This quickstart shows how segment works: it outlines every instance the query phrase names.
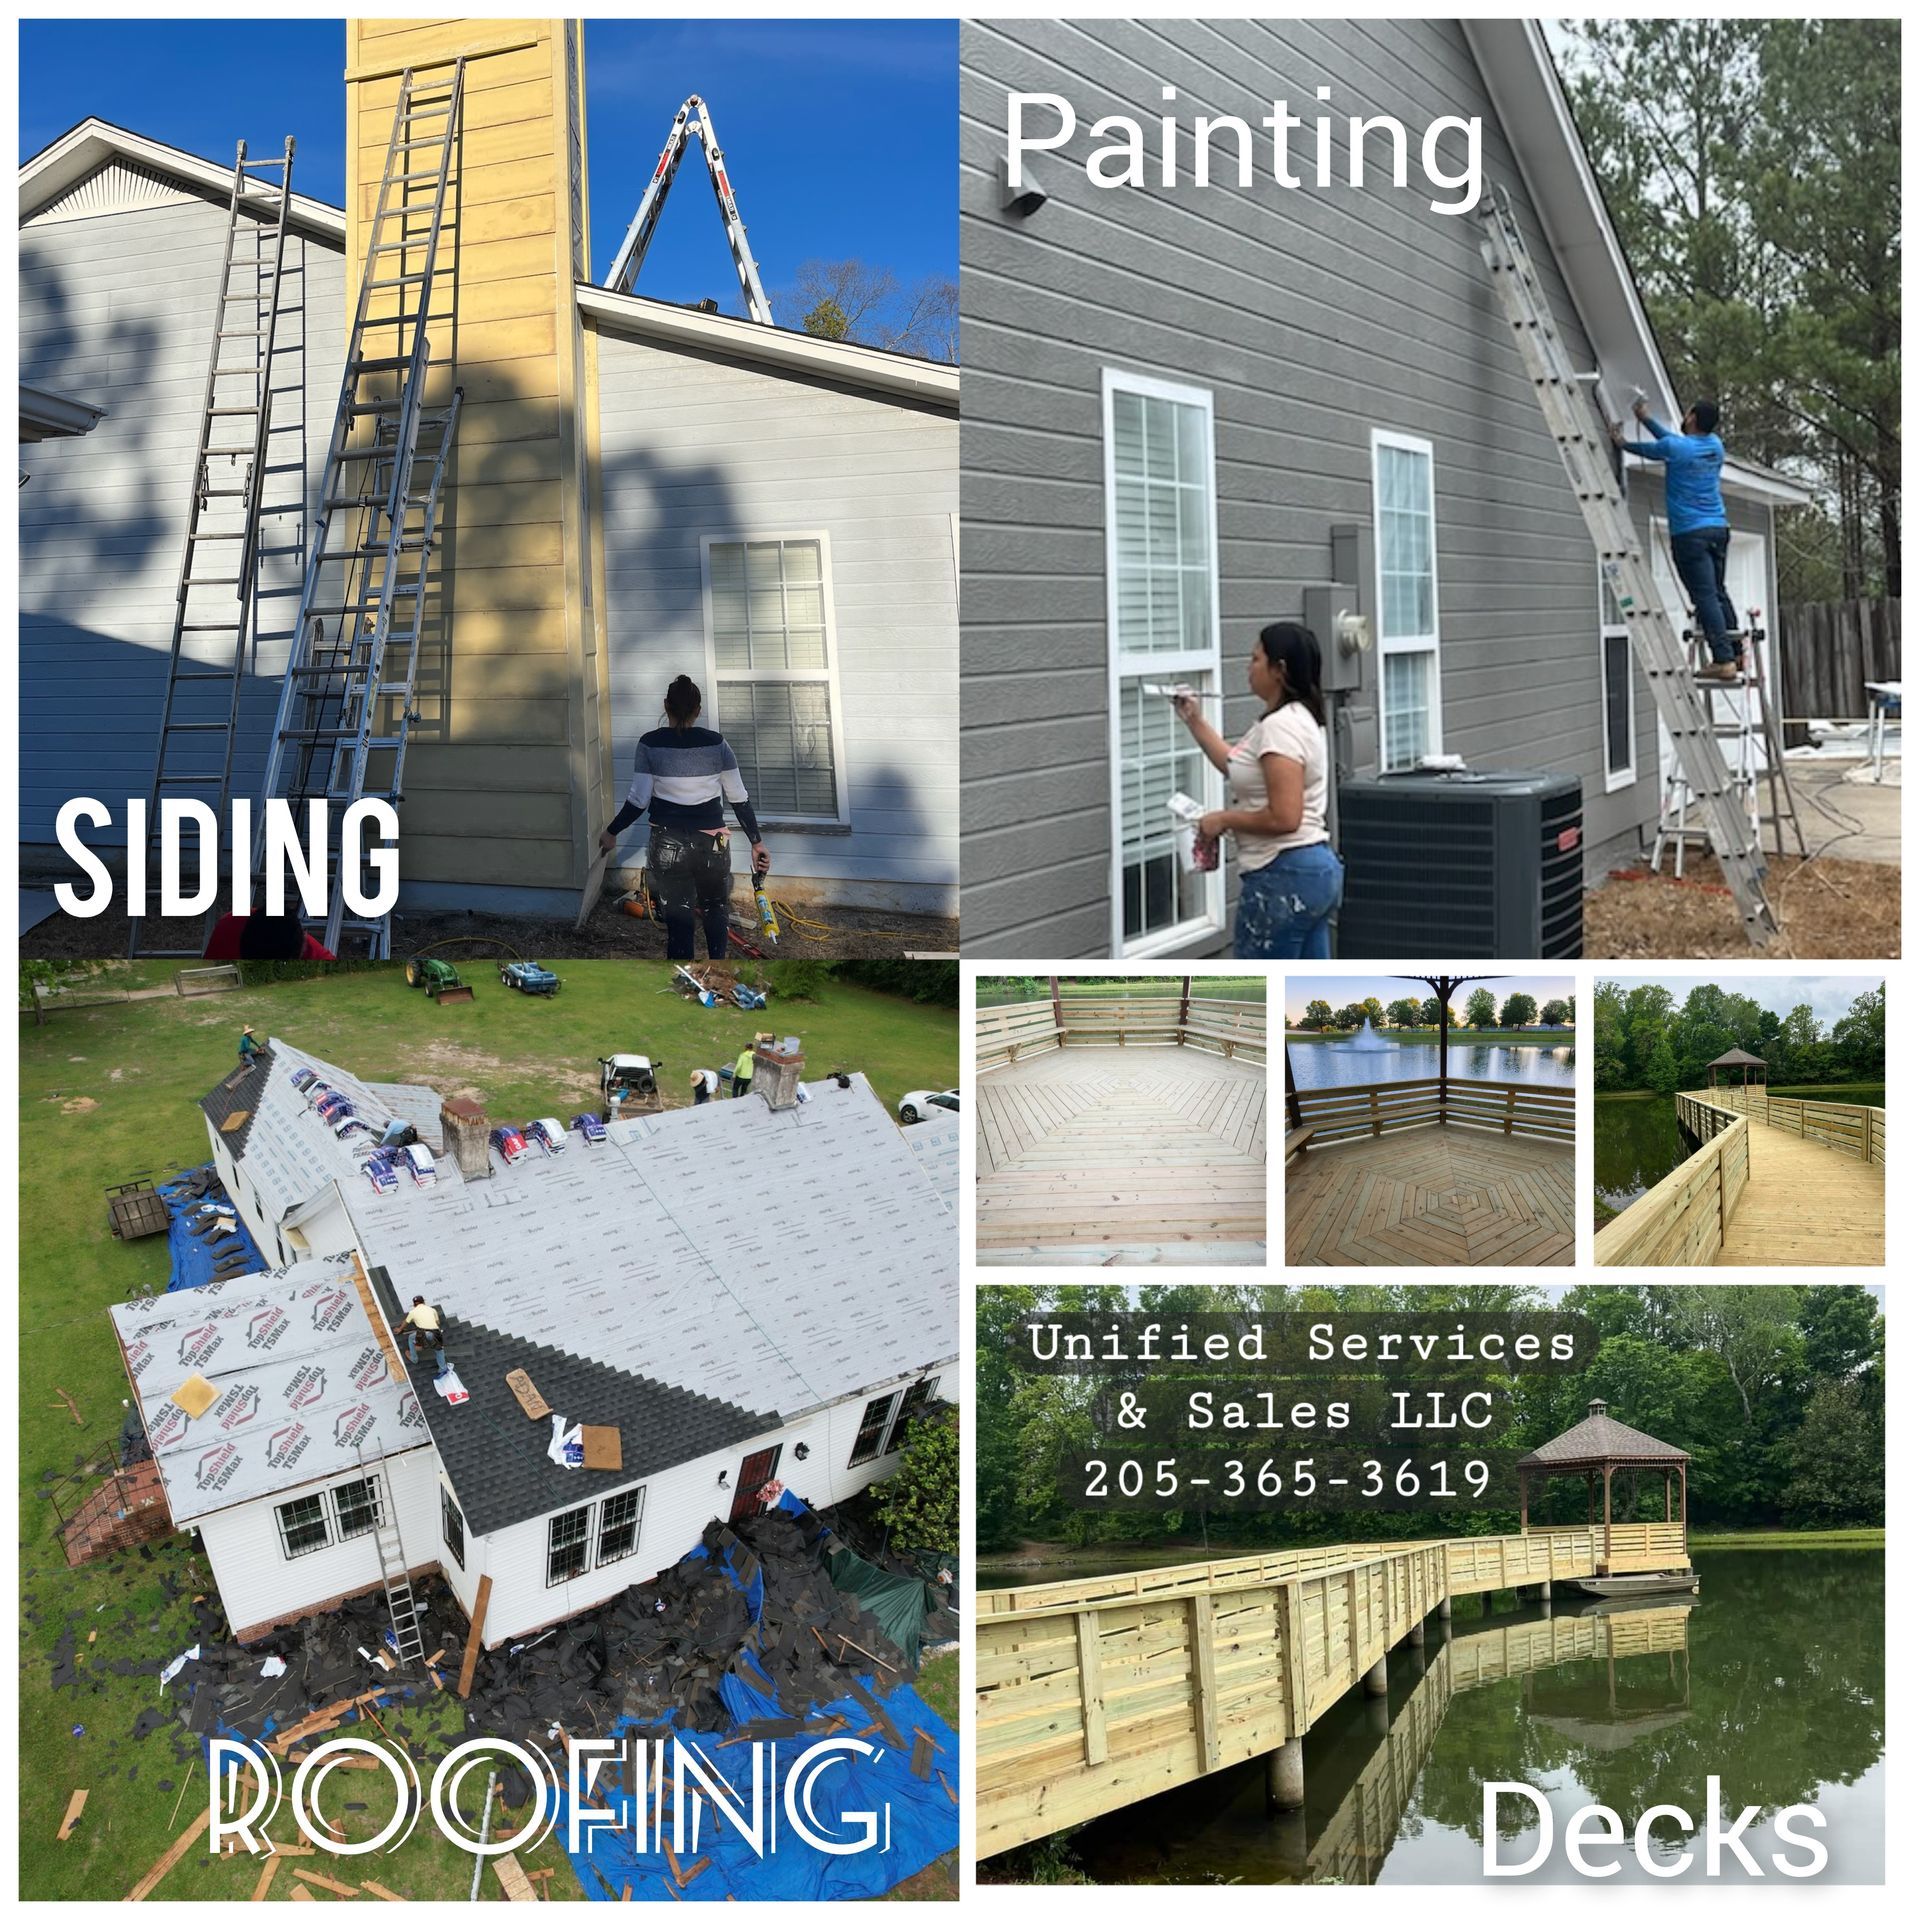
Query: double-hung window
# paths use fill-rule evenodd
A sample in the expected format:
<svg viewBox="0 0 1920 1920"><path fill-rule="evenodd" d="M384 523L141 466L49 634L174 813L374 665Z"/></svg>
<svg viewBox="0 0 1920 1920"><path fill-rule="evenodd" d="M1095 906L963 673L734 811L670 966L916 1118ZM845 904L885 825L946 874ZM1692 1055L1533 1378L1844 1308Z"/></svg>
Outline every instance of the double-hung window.
<svg viewBox="0 0 1920 1920"><path fill-rule="evenodd" d="M1605 764L1605 790L1611 792L1633 784L1637 778L1634 684L1635 663L1626 619L1602 567L1599 574L1603 733Z"/></svg>
<svg viewBox="0 0 1920 1920"><path fill-rule="evenodd" d="M1387 772L1415 767L1423 756L1441 751L1441 727L1433 466L1431 443L1376 429L1372 436L1374 523L1380 667L1380 765Z"/></svg>
<svg viewBox="0 0 1920 1920"><path fill-rule="evenodd" d="M584 1574L590 1566L592 1543L591 1523L595 1510L592 1504L552 1516L549 1523L547 1586L552 1587Z"/></svg>
<svg viewBox="0 0 1920 1920"><path fill-rule="evenodd" d="M743 540L703 539L703 580L709 671L714 703L711 719L732 746L757 815L767 823L842 826L849 822L846 771L836 662L829 543L825 532Z"/></svg>
<svg viewBox="0 0 1920 1920"><path fill-rule="evenodd" d="M848 1464L856 1466L876 1458L881 1452L898 1396L892 1392L871 1400L865 1407Z"/></svg>
<svg viewBox="0 0 1920 1920"><path fill-rule="evenodd" d="M1170 950L1225 926L1224 873L1185 872L1179 842L1189 832L1167 808L1176 792L1211 808L1220 805L1220 783L1165 696L1148 688L1185 684L1202 693L1220 693L1221 670L1212 395L1207 391L1110 369L1103 375L1113 841L1112 951L1127 956ZM1207 717L1218 724L1218 702L1208 701Z"/></svg>
<svg viewBox="0 0 1920 1920"><path fill-rule="evenodd" d="M348 1482L277 1505L274 1509L284 1557L292 1559L359 1536L377 1528L380 1522L382 1487L377 1477Z"/></svg>

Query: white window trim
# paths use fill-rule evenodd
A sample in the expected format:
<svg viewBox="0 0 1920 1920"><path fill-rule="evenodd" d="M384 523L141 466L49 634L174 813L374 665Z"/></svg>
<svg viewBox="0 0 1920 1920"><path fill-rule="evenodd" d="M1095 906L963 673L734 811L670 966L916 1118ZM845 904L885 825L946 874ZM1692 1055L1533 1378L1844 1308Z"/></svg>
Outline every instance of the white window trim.
<svg viewBox="0 0 1920 1920"><path fill-rule="evenodd" d="M1377 427L1370 435L1370 517L1373 533L1375 626L1382 658L1377 720L1378 730L1377 763L1384 772L1387 766L1387 715L1385 655L1427 652L1433 659L1428 739L1424 752L1431 755L1443 751L1444 729L1440 659L1440 595L1434 449L1432 441ZM1427 634L1389 638L1384 633L1383 549L1379 518L1381 499L1379 455L1382 448L1394 448L1423 455L1426 462L1428 515L1431 541L1433 596L1433 627Z"/></svg>
<svg viewBox="0 0 1920 1920"><path fill-rule="evenodd" d="M820 552L827 665L825 669L751 669L748 674L728 673L729 680L826 684L829 698L829 726L834 758L836 812L832 816L779 813L760 804L759 797L748 791L757 814L767 826L849 826L851 822L830 535L823 529L738 531L701 535L701 598L707 682L712 701L710 720L718 729L721 679L715 648L711 578L711 549L716 545L746 545L767 541L817 543Z"/></svg>
<svg viewBox="0 0 1920 1920"><path fill-rule="evenodd" d="M1167 674L1198 671L1213 674L1213 689L1224 694L1220 623L1217 456L1212 391L1110 367L1102 369L1102 438L1107 627L1110 796L1110 937L1113 957L1135 959L1171 952L1226 930L1225 860L1207 877L1205 913L1128 943L1125 936L1123 786L1120 722L1122 680L1148 672ZM1117 496L1113 398L1121 391L1193 406L1203 411L1208 454L1207 525L1211 567L1209 587L1213 649L1156 655L1129 670L1120 649L1119 622ZM1222 776L1207 762L1200 800L1211 811L1223 805Z"/></svg>
<svg viewBox="0 0 1920 1920"><path fill-rule="evenodd" d="M1604 790L1609 793L1623 790L1638 783L1637 659L1627 622L1609 624L1606 614L1608 584L1604 567L1596 565L1600 644L1600 725ZM1626 698L1628 761L1625 769L1616 771L1608 765L1608 695L1607 642L1614 637L1626 641Z"/></svg>

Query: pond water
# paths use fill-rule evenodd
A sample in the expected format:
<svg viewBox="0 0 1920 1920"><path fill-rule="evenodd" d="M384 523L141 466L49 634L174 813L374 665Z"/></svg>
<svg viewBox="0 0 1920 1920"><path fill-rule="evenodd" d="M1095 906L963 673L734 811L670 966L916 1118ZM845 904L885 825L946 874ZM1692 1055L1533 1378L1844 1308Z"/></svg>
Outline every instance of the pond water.
<svg viewBox="0 0 1920 1920"><path fill-rule="evenodd" d="M1316 1088L1438 1077L1440 1051L1436 1042L1398 1042L1389 1038L1386 1049L1354 1048L1342 1042L1288 1043L1287 1055L1297 1087ZM1453 1041L1448 1048L1449 1078L1566 1087L1575 1085L1575 1045L1530 1045Z"/></svg>
<svg viewBox="0 0 1920 1920"><path fill-rule="evenodd" d="M1693 1149L1679 1131L1672 1097L1648 1095L1598 1097L1594 1102L1594 1186L1597 1197L1617 1213L1673 1170ZM1791 1095L1811 1101L1880 1105L1885 1089L1879 1085Z"/></svg>
<svg viewBox="0 0 1920 1920"><path fill-rule="evenodd" d="M1270 1816L1261 1762L1242 1765L1086 1824L1064 1844L1096 1882L1480 1884L1482 1782L1525 1781L1545 1798L1555 1821L1555 1848L1521 1884L1579 1884L1560 1843L1568 1819L1590 1803L1614 1807L1628 1824L1657 1803L1681 1806L1696 1823L1691 1841L1668 1819L1651 1829L1655 1865L1693 1856L1681 1884L1704 1880L1707 1777L1719 1776L1724 1828L1751 1802L1762 1809L1745 1831L1756 1862L1783 1850L1770 1824L1776 1809L1817 1804L1827 1824L1794 1823L1829 1849L1820 1883L1877 1883L1884 1873L1884 1558L1877 1549L1710 1550L1697 1556L1702 1591L1694 1604L1606 1602L1603 1621L1556 1597L1552 1618L1536 1603L1458 1601L1450 1630L1430 1619L1425 1648L1394 1651L1385 1700L1349 1693L1305 1738L1305 1816ZM1509 1864L1531 1857L1540 1835L1533 1804L1513 1795L1500 1800L1499 1854ZM1648 1880L1629 1846L1591 1856L1621 1861L1613 1884ZM1736 1859L1723 1853L1720 1877L1745 1880Z"/></svg>

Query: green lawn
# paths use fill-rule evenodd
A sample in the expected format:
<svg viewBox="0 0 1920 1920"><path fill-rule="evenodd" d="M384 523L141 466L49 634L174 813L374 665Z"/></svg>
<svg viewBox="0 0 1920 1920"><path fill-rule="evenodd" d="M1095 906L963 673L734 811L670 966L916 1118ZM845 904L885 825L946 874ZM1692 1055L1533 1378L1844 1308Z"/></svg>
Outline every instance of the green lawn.
<svg viewBox="0 0 1920 1920"><path fill-rule="evenodd" d="M1688 1538L1689 1552L1710 1551L1717 1548L1865 1548L1884 1550L1885 1528L1864 1527L1821 1531L1765 1530L1759 1531L1701 1532L1690 1528Z"/></svg>
<svg viewBox="0 0 1920 1920"><path fill-rule="evenodd" d="M192 1819L203 1790L196 1778L169 1830L184 1771L165 1727L136 1742L127 1730L145 1707L169 1704L152 1679L108 1675L106 1659L180 1653L194 1640L191 1596L212 1590L205 1562L183 1536L69 1571L40 1491L48 1469L64 1471L118 1434L128 1390L104 1310L144 1282L163 1289L169 1264L163 1235L122 1246L106 1232L103 1185L204 1162L209 1150L197 1100L233 1062L238 1029L249 1022L372 1080L422 1079L443 1091L476 1088L496 1116L571 1115L594 1095L600 1054L634 1050L664 1061L668 1102L686 1099L688 1069L730 1061L758 1026L801 1036L811 1075L839 1066L864 1071L890 1108L909 1088L952 1086L959 1072L954 1014L829 980L818 1002L773 1000L763 1015L700 1009L668 990L665 965L604 960L564 965L559 996L543 1001L502 990L491 966L461 964L476 999L440 1007L404 987L397 967L273 984L206 999L157 998L20 1020L21 1620L20 1780L21 1896L30 1899L121 1898ZM422 1825L401 1853L353 1861L287 1859L268 1897L288 1899L300 1866L352 1883L370 1877L412 1898L466 1899L472 1864ZM173 1870L155 1898L248 1899L259 1869L248 1861L212 1861L196 1849ZM382 1713L389 1730L440 1752L459 1723L448 1700L413 1712ZM343 1816L355 1838L384 1821L384 1774L354 1775L367 1812ZM80 1685L53 1690L48 1674L54 1645L70 1625L80 1652ZM579 1897L572 1873L552 1840L522 1864L557 1866L550 1894ZM52 1844L71 1790L84 1785L92 1794L74 1837ZM86 1423L77 1428L54 1390L70 1392ZM481 1897L502 1897L489 1868Z"/></svg>

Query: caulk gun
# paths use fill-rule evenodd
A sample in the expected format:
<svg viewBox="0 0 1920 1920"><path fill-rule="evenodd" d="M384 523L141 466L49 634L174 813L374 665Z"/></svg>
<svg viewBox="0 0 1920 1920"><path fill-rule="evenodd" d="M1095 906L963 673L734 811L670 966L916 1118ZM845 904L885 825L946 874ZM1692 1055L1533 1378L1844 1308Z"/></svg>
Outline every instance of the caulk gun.
<svg viewBox="0 0 1920 1920"><path fill-rule="evenodd" d="M753 893L762 935L769 945L778 946L779 928L772 904L766 891L767 873L755 872L753 876Z"/></svg>

